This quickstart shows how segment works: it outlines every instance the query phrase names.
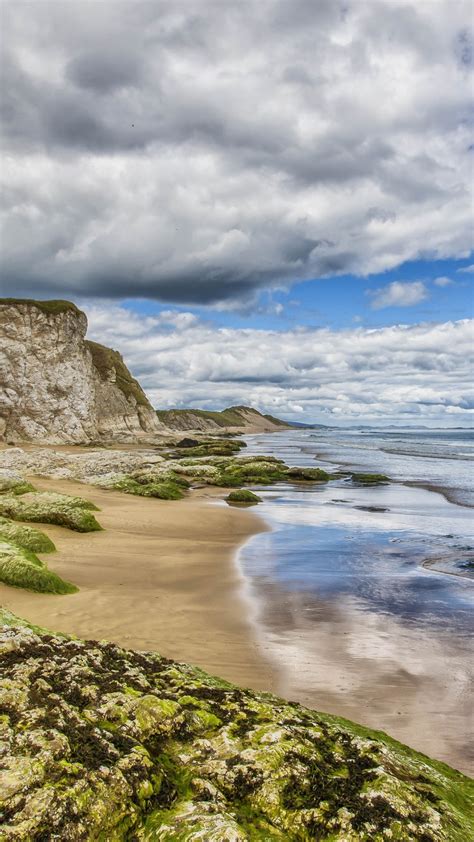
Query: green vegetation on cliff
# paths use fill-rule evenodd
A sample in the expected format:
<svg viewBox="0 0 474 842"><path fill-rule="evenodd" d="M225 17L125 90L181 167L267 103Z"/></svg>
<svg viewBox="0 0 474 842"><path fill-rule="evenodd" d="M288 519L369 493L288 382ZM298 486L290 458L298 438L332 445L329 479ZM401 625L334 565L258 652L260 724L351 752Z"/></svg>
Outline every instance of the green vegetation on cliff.
<svg viewBox="0 0 474 842"><path fill-rule="evenodd" d="M410 749L382 734L333 716L322 714L266 694L243 690L192 667L149 653L126 651L114 645L65 639L26 625L6 613L1 638L3 770L0 837L5 840L64 840L74 842L93 840L208 840L309 842L315 840L383 842L388 839L400 842L463 842L474 837L473 783L461 774Z"/></svg>
<svg viewBox="0 0 474 842"><path fill-rule="evenodd" d="M210 422L207 427L230 428L245 428L252 424L252 421L260 422L264 419L272 424L283 428L287 426L284 422L268 414L264 415L252 407L241 405L236 405L221 411L206 410L190 408L163 410L156 410L159 420L167 426L174 429L198 429L203 426L199 422Z"/></svg>
<svg viewBox="0 0 474 842"><path fill-rule="evenodd" d="M14 305L12 306L23 305L34 306L42 312L49 315L50 314L56 315L61 313L70 311L80 315L84 315L82 311L72 302L65 300L38 300L23 298L0 298L0 305Z"/></svg>
<svg viewBox="0 0 474 842"><path fill-rule="evenodd" d="M133 378L125 364L121 355L118 351L108 348L98 343L89 340L85 340L85 344L88 348L92 356L93 364L102 380L108 381L112 372L115 383L127 399L133 398L137 404L151 409L151 406L138 381Z"/></svg>

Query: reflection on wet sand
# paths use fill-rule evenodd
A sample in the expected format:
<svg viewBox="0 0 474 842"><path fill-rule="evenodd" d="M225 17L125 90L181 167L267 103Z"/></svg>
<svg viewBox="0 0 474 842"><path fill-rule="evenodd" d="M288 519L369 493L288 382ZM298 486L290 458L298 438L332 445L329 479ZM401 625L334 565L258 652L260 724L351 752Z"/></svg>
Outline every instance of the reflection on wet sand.
<svg viewBox="0 0 474 842"><path fill-rule="evenodd" d="M469 773L473 771L474 752L467 742L473 731L473 707L469 691L472 680L471 641L474 587L469 579L422 566L427 559L449 556L460 558L459 548L469 546L470 512L446 501L441 495L396 485L376 489L347 487L344 481L304 492L287 486L257 492L265 498L259 509L274 530L251 538L238 554L253 609L254 624L262 654L274 664L278 682L277 692L315 708L335 713L385 731L416 748Z"/></svg>
<svg viewBox="0 0 474 842"><path fill-rule="evenodd" d="M386 731L399 740L471 774L473 770L474 752L465 737L472 732L473 716L469 647L467 641L448 632L432 637L427 630L414 629L412 625L387 614L363 610L356 599L346 596L334 601L316 601L312 595L285 591L276 584L258 580L253 583L262 610L258 617L258 639L264 655L280 667L278 693L312 707L340 715Z"/></svg>

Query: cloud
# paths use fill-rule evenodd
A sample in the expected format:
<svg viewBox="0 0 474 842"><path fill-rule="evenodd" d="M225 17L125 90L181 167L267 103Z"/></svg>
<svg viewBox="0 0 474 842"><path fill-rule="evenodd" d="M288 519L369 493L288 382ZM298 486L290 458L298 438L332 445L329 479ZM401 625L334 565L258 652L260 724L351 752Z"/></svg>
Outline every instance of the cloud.
<svg viewBox="0 0 474 842"><path fill-rule="evenodd" d="M455 282L451 279L447 277L443 276L439 277L438 277L433 280L434 285L443 288L454 285Z"/></svg>
<svg viewBox="0 0 474 842"><path fill-rule="evenodd" d="M466 273L473 274L474 272L474 264L472 264L465 267L460 268L456 271L462 273Z"/></svg>
<svg viewBox="0 0 474 842"><path fill-rule="evenodd" d="M282 417L321 421L329 423L367 420L384 421L388 418L432 423L446 421L452 415L459 416L458 423L467 421L474 405L474 400L469 388L473 349L472 336L473 322L465 321L369 329L360 327L343 330L296 328L288 331L218 328L189 314L170 310L157 316L143 316L109 303L87 304L90 337L120 350L132 371L140 380L156 407L186 407L222 408L234 404L249 404Z"/></svg>
<svg viewBox="0 0 474 842"><path fill-rule="evenodd" d="M389 307L403 307L415 305L428 298L429 294L427 289L423 282L419 281L411 282L402 282L394 281L388 285L375 290L368 290L367 292L372 298L371 307L377 310Z"/></svg>
<svg viewBox="0 0 474 842"><path fill-rule="evenodd" d="M90 4L81 2L5 0L2 19L3 143L3 286L8 294L121 298L130 294L170 302L251 306L261 290L338 273L366 274L386 270L409 259L465 255L470 246L469 138L470 70L467 34L471 13L469 0L438 0L437 4L376 0L348 3L336 0L276 0L266 3L201 0L122 0Z"/></svg>

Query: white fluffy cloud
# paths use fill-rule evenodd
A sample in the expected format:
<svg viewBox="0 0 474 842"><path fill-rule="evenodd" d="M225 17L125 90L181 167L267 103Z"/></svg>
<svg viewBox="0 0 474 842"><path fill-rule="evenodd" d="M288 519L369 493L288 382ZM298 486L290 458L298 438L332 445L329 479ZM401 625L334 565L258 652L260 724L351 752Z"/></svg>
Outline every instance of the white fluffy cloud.
<svg viewBox="0 0 474 842"><path fill-rule="evenodd" d="M316 420L328 423L365 420L382 421L398 419L424 422L465 423L474 406L474 398L468 387L472 370L473 340L473 323L468 320L438 324L340 330L298 328L284 332L266 330L217 328L199 320L192 314L168 311L156 316L141 316L117 306L86 305L89 321L89 337L121 350L134 375L139 377L155 407L195 406L217 408L233 404L249 404L285 418Z"/></svg>
<svg viewBox="0 0 474 842"><path fill-rule="evenodd" d="M125 297L131 295L186 303L252 302L260 289L341 272L364 274L384 270L412 258L466 256L470 247L470 143L468 117L471 95L470 0L356 0L269 0L172 0L104 0L84 3L80 0L5 0L3 7L3 285L7 294Z"/></svg>
<svg viewBox="0 0 474 842"><path fill-rule="evenodd" d="M448 277L444 276L440 276L440 277L435 278L433 282L437 287L443 288L454 285L454 281Z"/></svg>
<svg viewBox="0 0 474 842"><path fill-rule="evenodd" d="M373 309L377 310L389 307L403 307L415 305L428 298L429 294L427 289L423 282L419 281L411 282L401 282L395 281L385 286L367 293L372 297L371 305Z"/></svg>

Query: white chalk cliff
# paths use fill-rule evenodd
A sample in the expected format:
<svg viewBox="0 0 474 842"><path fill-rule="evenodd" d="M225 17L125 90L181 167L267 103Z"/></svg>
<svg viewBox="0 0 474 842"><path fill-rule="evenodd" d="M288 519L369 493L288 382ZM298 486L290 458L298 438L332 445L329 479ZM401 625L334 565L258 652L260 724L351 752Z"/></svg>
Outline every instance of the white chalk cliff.
<svg viewBox="0 0 474 842"><path fill-rule="evenodd" d="M130 374L118 352L86 340L87 316L69 301L49 302L8 299L0 299L0 438L8 442L27 441L46 443L81 443L100 439L123 440L152 434L164 429L140 385Z"/></svg>

